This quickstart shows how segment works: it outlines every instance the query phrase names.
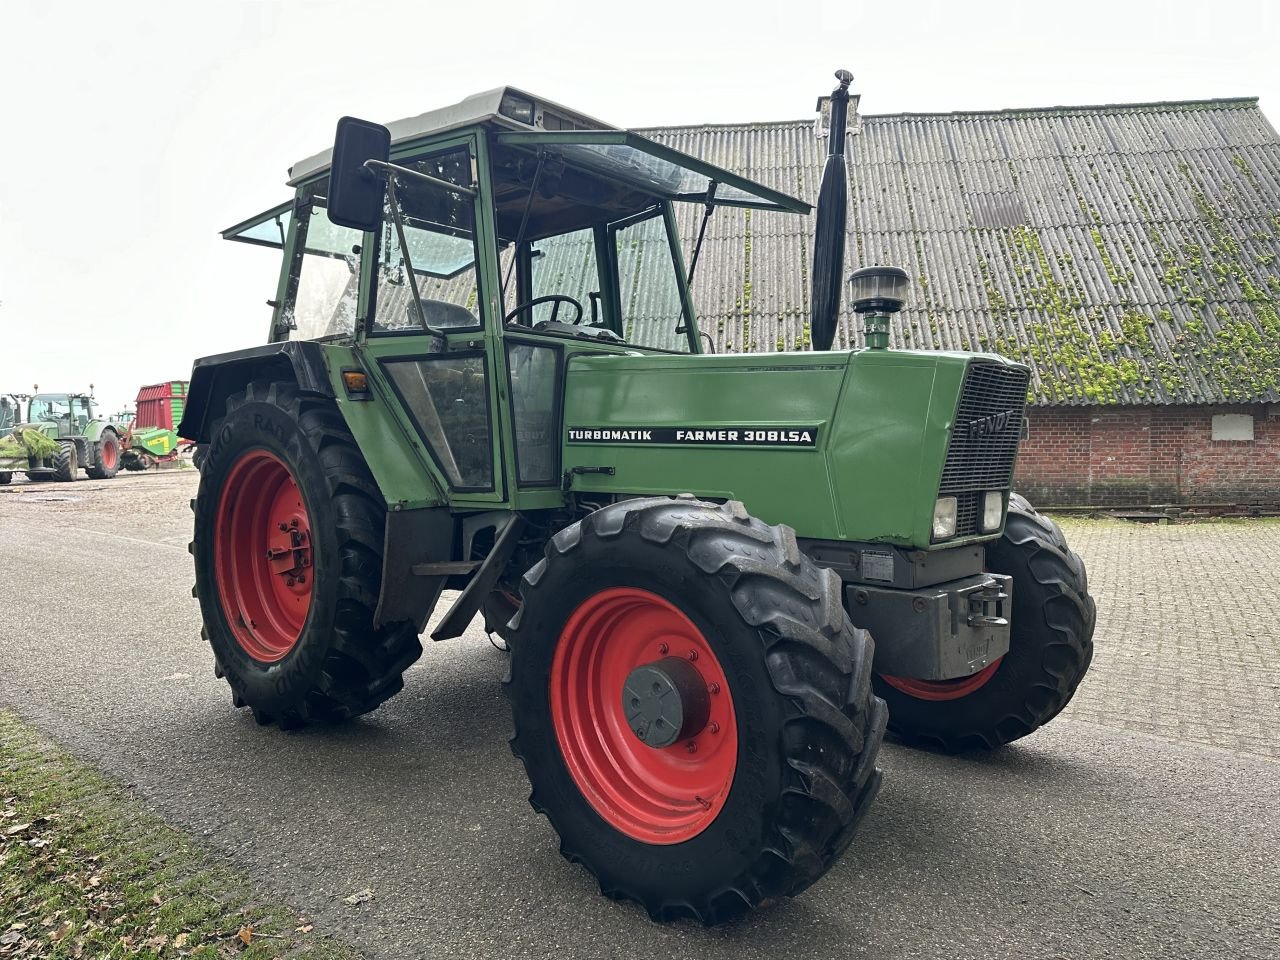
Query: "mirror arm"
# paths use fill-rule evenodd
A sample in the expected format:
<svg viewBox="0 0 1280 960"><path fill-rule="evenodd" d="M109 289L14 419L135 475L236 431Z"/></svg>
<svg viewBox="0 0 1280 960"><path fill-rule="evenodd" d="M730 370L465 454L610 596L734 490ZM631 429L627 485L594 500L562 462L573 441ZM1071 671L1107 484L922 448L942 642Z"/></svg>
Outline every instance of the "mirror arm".
<svg viewBox="0 0 1280 960"><path fill-rule="evenodd" d="M424 174L406 167L374 159L370 159L364 162L363 168L375 174L380 173L387 177L389 186L397 175L408 177L441 188L454 192L473 197L478 196L478 190L474 188L460 185Z"/></svg>

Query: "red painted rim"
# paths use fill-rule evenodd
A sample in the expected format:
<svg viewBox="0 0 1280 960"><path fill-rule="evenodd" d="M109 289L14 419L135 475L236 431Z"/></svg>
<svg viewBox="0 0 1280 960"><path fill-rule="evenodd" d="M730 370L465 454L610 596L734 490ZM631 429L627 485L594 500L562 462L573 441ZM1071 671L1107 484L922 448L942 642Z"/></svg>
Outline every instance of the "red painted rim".
<svg viewBox="0 0 1280 960"><path fill-rule="evenodd" d="M717 818L728 796L736 768L738 748L737 725L727 677L701 631L673 604L654 593L632 588L610 588L589 597L572 613L561 634L549 676L551 717L561 752L572 778L595 812L613 827L633 839L650 844L676 844L698 835ZM648 747L632 732L621 701L625 681L633 670L668 656L688 658L711 692L709 722L691 739L683 739L665 748Z"/></svg>
<svg viewBox="0 0 1280 960"><path fill-rule="evenodd" d="M892 687L914 698L931 701L946 701L959 699L974 692L986 684L997 671L1003 658L999 658L977 673L964 677L946 680L925 680L892 676L881 674L881 678Z"/></svg>
<svg viewBox="0 0 1280 960"><path fill-rule="evenodd" d="M106 437L101 444L101 458L103 467L109 470L115 468L118 458L117 445L113 437Z"/></svg>
<svg viewBox="0 0 1280 960"><path fill-rule="evenodd" d="M263 663L279 662L293 649L300 635L310 606L314 581L309 518L302 495L288 466L274 454L259 448L241 454L227 475L217 509L214 534L215 575L223 610L235 639L249 656Z"/></svg>

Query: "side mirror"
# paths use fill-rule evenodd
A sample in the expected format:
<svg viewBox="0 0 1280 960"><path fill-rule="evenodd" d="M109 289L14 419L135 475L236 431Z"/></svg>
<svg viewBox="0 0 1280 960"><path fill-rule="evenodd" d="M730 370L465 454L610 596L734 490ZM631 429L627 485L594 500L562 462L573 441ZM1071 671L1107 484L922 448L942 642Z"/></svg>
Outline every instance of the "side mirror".
<svg viewBox="0 0 1280 960"><path fill-rule="evenodd" d="M366 232L377 230L383 219L384 180L364 166L367 160L389 161L390 133L386 127L352 117L343 117L338 121L332 154L328 198L328 217L334 224Z"/></svg>

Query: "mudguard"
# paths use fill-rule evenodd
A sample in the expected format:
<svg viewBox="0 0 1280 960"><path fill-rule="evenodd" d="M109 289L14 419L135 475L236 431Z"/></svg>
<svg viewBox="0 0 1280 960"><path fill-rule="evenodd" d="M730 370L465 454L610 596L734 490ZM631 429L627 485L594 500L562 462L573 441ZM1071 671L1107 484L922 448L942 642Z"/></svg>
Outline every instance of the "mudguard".
<svg viewBox="0 0 1280 960"><path fill-rule="evenodd" d="M334 393L329 380L321 344L309 341L286 341L197 359L193 366L183 417L177 428L178 435L192 441L207 442L211 439L208 433L210 425L223 414L227 396L243 389L251 380L290 377L301 389L332 397Z"/></svg>

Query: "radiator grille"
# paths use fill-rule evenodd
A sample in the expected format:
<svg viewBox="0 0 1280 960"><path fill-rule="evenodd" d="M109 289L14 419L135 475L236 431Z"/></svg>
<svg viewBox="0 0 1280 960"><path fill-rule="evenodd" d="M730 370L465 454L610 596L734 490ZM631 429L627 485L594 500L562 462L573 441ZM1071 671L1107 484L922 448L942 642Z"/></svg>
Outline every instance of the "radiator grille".
<svg viewBox="0 0 1280 960"><path fill-rule="evenodd" d="M1025 369L987 362L972 362L966 372L939 488L939 495L954 495L958 500L957 537L978 534L980 494L985 490L1009 490L1023 420L1029 374Z"/></svg>

